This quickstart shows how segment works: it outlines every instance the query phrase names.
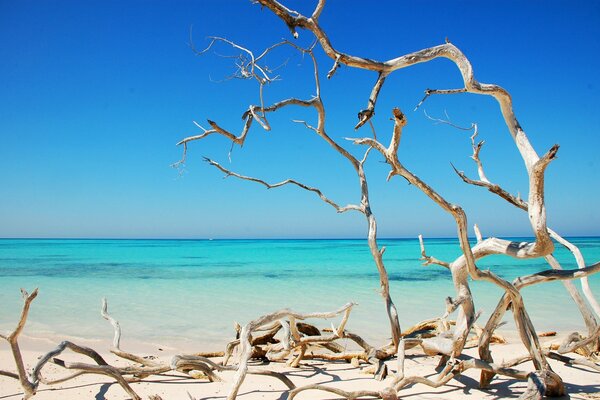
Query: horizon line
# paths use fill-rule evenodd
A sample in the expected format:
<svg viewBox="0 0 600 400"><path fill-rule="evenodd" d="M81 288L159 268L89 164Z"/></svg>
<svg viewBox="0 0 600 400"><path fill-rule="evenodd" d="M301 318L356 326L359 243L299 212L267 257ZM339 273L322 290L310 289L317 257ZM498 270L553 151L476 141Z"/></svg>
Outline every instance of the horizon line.
<svg viewBox="0 0 600 400"><path fill-rule="evenodd" d="M210 237L196 238L166 237L0 237L0 240L141 240L159 240L198 241L238 240L330 240L369 240L365 237L228 237L208 238ZM411 237L378 237L377 240L418 240L418 236ZM500 238L508 238L527 239L534 238L534 236L512 235L504 235L500 236L494 236ZM564 238L600 238L600 235L565 235ZM458 240L459 238L455 236L432 236L430 237L423 237L429 239L454 239ZM469 236L469 239L476 239L476 236Z"/></svg>

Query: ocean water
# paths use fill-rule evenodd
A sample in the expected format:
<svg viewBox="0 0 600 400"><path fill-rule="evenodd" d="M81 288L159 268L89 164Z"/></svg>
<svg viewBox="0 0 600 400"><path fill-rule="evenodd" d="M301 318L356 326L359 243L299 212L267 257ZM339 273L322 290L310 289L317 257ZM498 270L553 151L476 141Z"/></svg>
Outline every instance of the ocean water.
<svg viewBox="0 0 600 400"><path fill-rule="evenodd" d="M39 295L32 306L25 334L33 337L107 339L112 338L112 328L100 315L101 298L107 297L110 313L121 322L124 342L140 341L178 347L194 346L198 349L219 349L234 336L233 322L245 323L265 313L288 307L301 312L334 310L350 301L358 303L352 312L347 328L378 344L384 344L389 337L383 302L378 292L378 275L365 240L107 240L1 239L0 247L0 329L8 330L17 322L22 303L19 288L39 289ZM386 248L384 258L390 277L392 297L397 306L402 327L407 327L421 320L442 315L445 309L444 298L455 295L449 272L440 266L421 266L419 244L417 239L380 240ZM540 330L582 330L584 325L577 310L560 281L527 288L522 292L535 327ZM488 268L508 279L550 268L541 260L517 260L500 256L492 256L478 262L479 268ZM482 326L502 294L494 285L484 282L471 282L476 308L483 311L479 321ZM456 239L425 239L428 253L449 262L461 253ZM600 238L570 238L581 249L588 265L600 260ZM577 268L572 254L557 244L555 255L566 269ZM596 294L600 294L600 276L592 276L589 281ZM511 329L512 315L507 313L507 329Z"/></svg>

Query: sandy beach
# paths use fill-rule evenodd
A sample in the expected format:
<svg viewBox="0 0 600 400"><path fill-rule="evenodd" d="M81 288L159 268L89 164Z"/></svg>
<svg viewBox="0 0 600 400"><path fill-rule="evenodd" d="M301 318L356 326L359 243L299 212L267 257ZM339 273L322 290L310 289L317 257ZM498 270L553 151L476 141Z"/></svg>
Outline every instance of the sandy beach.
<svg viewBox="0 0 600 400"><path fill-rule="evenodd" d="M362 364L357 368L346 362L313 361L303 361L299 368L287 367L284 363L254 364L256 368L269 369L284 373L297 386L319 383L349 391L358 390L381 390L391 382L391 376L380 382L363 371L369 364ZM437 390L417 383L399 391L399 398L418 399L491 399L516 398L526 390L527 382L504 377L496 377L488 390L478 389L479 370L470 370ZM222 382L209 382L205 379L187 379L176 373L168 373L132 383L132 388L145 400L156 394L165 400L184 399L225 399L232 383L233 372L221 372ZM35 399L43 400L63 399L68 400L103 399L118 400L130 398L120 386L104 376L96 375L84 375L68 382L51 386L41 384ZM550 360L551 366L565 381L569 399L600 399L600 376L589 368L580 366L568 366L559 361ZM241 387L238 399L287 399L287 389L279 380L266 376L248 375ZM405 375L418 375L434 378L439 357L423 355L417 348L406 351ZM39 357L56 345L47 339L35 339L28 337L23 340L21 345L26 365L31 368ZM509 339L508 343L491 345L494 358L497 363L527 353L513 333L501 332ZM141 355L156 355L161 360L168 361L182 349L170 349L142 343L124 343L123 348ZM22 398L22 391L16 380L0 376L0 399L15 400ZM78 343L98 349L109 363L119 366L125 366L124 361L107 351L108 342L86 340ZM12 355L4 342L0 348L0 369L14 371ZM306 391L298 395L297 399L336 399L340 397L320 391ZM48 379L57 378L65 375L65 369L49 364L43 375ZM60 358L66 361L90 361L75 355L65 353ZM565 334L541 339L544 345L560 341ZM398 371L396 363L394 359L386 362L392 372ZM465 351L465 356L475 356L477 348L470 348ZM531 362L516 367L522 370L532 370Z"/></svg>

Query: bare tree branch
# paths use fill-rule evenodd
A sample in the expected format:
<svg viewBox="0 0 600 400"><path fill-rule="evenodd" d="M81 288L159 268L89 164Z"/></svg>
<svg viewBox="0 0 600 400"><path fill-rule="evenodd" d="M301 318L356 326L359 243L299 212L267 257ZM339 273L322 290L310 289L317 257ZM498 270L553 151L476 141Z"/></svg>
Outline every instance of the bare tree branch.
<svg viewBox="0 0 600 400"><path fill-rule="evenodd" d="M427 265L434 264L442 266L448 269L450 269L450 263L439 260L434 257L428 256L426 253L422 235L418 236L421 249L421 260L425 261L424 262L424 265Z"/></svg>
<svg viewBox="0 0 600 400"><path fill-rule="evenodd" d="M226 177L231 176L241 179L258 183L268 188L268 189L277 188L288 184L295 185L305 190L315 193L325 202L335 208L338 213L342 213L350 210L357 211L364 213L364 210L359 206L350 204L342 207L337 204L324 195L319 189L311 187L292 179L287 179L278 183L270 184L263 180L257 178L241 175L225 168L218 163L208 158L204 157L204 160L214 167L220 170L226 174Z"/></svg>
<svg viewBox="0 0 600 400"><path fill-rule="evenodd" d="M287 309L282 310L269 314L263 316L250 322L243 327L240 335L241 355L240 363L235 374L232 387L227 398L229 400L234 400L236 396L248 370L248 361L252 354L252 346L250 340L252 332L261 327L268 325L285 317L292 317L297 320L303 320L311 318L332 318L352 308L353 303L348 303L336 311L330 312L321 312L301 314Z"/></svg>
<svg viewBox="0 0 600 400"><path fill-rule="evenodd" d="M30 380L26 370L18 341L19 337L25 326L31 304L38 294L38 289L36 288L30 295L22 288L21 292L24 302L22 309L20 318L14 330L7 335L0 335L0 337L8 341L14 360L17 370L17 374L5 371L3 371L2 375L12 377L17 377L24 392L24 399L28 399L36 394L37 387L37 383Z"/></svg>

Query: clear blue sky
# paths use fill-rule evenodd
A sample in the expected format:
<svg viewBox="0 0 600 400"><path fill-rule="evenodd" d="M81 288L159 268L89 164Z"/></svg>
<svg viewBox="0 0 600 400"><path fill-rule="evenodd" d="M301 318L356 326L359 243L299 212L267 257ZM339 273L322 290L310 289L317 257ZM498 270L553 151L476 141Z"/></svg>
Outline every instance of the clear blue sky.
<svg viewBox="0 0 600 400"><path fill-rule="evenodd" d="M359 189L350 166L312 133L289 122L294 117L315 122L315 114L292 108L272 118L273 130L267 133L255 126L244 148L234 148L231 165L227 160L229 145L225 138L215 137L191 145L184 175L168 166L181 156L175 143L185 136L200 133L191 121L204 122L208 117L237 133L241 127L241 113L259 98L254 82L235 80L220 82L233 71L232 60L218 56L237 54L224 45L199 58L188 47L190 25L199 48L209 35L225 36L257 52L290 34L285 26L268 11L246 1L0 1L0 237L216 237L364 237L366 226L360 214L339 214L312 195L292 187L268 191L252 183L226 178L200 160L206 154L239 172L272 181L290 177L318 187L339 203L359 202ZM559 142L559 157L547 170L547 201L550 226L567 235L600 235L599 190L600 108L600 2L587 1L455 1L383 2L329 1L320 20L337 48L350 53L381 60L442 43L446 36L469 56L479 81L500 84L512 93L517 116L539 154ZM393 73L383 89L374 122L383 141L390 137L390 110L397 105L407 113L409 125L405 128L400 156L405 165L468 211L470 223L479 223L484 235L530 235L526 214L481 190L465 186L452 171L450 162L473 175L468 134L430 122L421 111L412 112L426 88L455 88L461 84L456 68L445 59ZM430 98L423 108L431 115L443 116L445 110L456 124L479 123L481 138L487 141L482 154L489 178L514 192L526 193L527 185L523 164L492 99L473 95ZM400 178L385 183L387 168L374 153L368 168L373 208L379 219L381 237L454 236L453 220ZM357 111L364 108L375 74L342 67L333 79L322 83L328 114L328 131L333 138L368 135L368 131L353 132ZM272 66L289 59L279 81L265 89L267 104L293 95L308 99L313 93L311 64L287 48L272 54ZM313 1L285 3L308 13ZM324 75L332 63L318 50L321 71ZM305 45L313 38L301 30L298 43Z"/></svg>

